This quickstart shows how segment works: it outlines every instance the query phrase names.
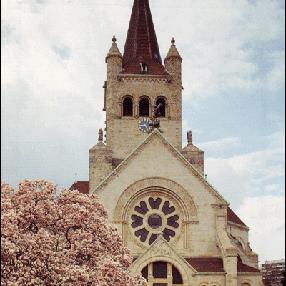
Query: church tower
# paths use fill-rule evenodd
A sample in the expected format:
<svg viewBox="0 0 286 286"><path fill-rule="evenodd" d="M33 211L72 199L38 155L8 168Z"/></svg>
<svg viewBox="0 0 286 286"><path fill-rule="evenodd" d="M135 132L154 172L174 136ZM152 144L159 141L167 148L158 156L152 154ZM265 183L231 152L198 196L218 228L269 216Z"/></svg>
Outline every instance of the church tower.
<svg viewBox="0 0 286 286"><path fill-rule="evenodd" d="M113 152L114 157L118 160L124 159L147 135L139 130L138 125L140 118L148 118L152 120L154 117L154 107L160 105L160 128L164 135L172 144L176 149L181 149L182 125L182 91L181 68L182 60L177 50L173 41L169 52L165 60L165 67L162 61L149 5L148 1L136 0L134 3L124 50L123 57L118 49L115 36L113 40L112 46L106 58L107 68L107 81L105 87L106 132L106 144Z"/></svg>
<svg viewBox="0 0 286 286"><path fill-rule="evenodd" d="M98 143L89 150L89 182L79 182L74 185L74 189L89 188L89 193L95 193L107 210L110 222L117 228L126 246L130 249L134 259L131 270L134 274L142 273L151 286L262 286L261 274L258 268L258 255L251 250L248 238L249 229L237 215L233 212L228 203L206 179L204 175L204 152L194 145L191 131L187 133L188 144L182 148L182 60L173 38L164 61L161 57L148 0L134 0L133 8L123 54L119 50L116 37L112 37L112 45L106 57L107 79L104 85L104 110L106 114L106 128L99 130Z"/></svg>
<svg viewBox="0 0 286 286"><path fill-rule="evenodd" d="M169 142L178 150L182 150L182 59L176 47L174 38L172 39L170 48L163 63L160 53L148 0L135 0L133 7L123 55L118 49L116 36L112 37L112 45L106 57L107 71L107 80L104 84L104 110L106 114L105 138L107 159L102 161L102 145L100 158L95 154L96 146L90 150L90 191L107 175L110 168L114 168L147 137L155 118L160 124L160 131ZM105 162L106 168L95 167L95 162ZM201 165L203 163L203 152L200 152ZM191 152L188 159L192 161ZM112 160L110 160L110 152L112 152ZM200 171L204 171L202 165Z"/></svg>

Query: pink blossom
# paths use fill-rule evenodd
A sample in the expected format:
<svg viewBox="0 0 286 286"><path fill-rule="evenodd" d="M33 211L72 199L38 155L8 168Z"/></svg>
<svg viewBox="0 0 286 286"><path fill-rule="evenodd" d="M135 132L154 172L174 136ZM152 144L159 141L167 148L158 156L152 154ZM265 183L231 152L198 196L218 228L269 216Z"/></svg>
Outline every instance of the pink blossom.
<svg viewBox="0 0 286 286"><path fill-rule="evenodd" d="M85 195L75 191L63 190L57 197L57 190L55 184L45 181L31 181L25 180L19 184L19 188L15 192L8 184L1 183L1 285L14 286L44 285L111 286L146 286L147 284L143 278L132 276L128 269L133 260L128 249L124 247L121 239L114 228L108 224L106 211L100 203L95 195Z"/></svg>

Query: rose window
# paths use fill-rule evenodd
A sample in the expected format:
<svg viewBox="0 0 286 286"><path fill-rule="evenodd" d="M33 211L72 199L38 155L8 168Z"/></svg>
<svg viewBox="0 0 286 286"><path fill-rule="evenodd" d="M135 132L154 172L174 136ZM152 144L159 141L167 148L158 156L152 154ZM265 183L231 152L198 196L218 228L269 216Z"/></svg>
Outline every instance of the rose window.
<svg viewBox="0 0 286 286"><path fill-rule="evenodd" d="M131 215L131 227L135 235L141 242L146 243L150 245L157 239L161 233L166 240L169 241L176 236L176 232L180 226L180 218L176 208L170 201L166 199L149 197L145 200L141 200L138 204L136 204Z"/></svg>

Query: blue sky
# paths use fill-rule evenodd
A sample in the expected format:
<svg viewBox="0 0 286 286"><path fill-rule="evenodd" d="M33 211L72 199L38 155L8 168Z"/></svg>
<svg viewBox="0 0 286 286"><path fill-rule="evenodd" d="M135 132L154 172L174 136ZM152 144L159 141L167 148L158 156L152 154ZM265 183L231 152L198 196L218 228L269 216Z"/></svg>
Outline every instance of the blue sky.
<svg viewBox="0 0 286 286"><path fill-rule="evenodd" d="M260 254L260 260L284 258L285 243L284 196L285 160L285 127L284 123L285 109L285 27L285 5L283 0L218 0L181 0L176 2L169 0L150 0L152 11L162 58L167 54L171 38L175 37L177 46L183 58L183 79L184 83L183 106L183 121L184 135L188 129L193 130L195 144L205 151L207 178L226 198L251 229L250 236L253 248ZM1 103L2 119L1 171L2 179L15 186L23 178L45 178L56 182L61 186L69 186L76 180L88 180L88 149L96 143L98 128L102 127L104 122L102 85L106 78L105 57L111 44L111 38L115 34L118 39L119 48L123 51L133 0L96 0L4 0L1 5L2 9L1 35L2 55Z"/></svg>

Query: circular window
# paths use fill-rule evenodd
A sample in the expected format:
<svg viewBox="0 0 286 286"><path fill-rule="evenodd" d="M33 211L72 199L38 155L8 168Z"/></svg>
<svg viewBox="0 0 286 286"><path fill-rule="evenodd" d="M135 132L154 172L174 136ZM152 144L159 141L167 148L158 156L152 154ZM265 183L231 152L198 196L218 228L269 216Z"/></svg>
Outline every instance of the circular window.
<svg viewBox="0 0 286 286"><path fill-rule="evenodd" d="M131 214L131 227L134 234L140 242L149 244L150 246L157 239L160 234L168 241L172 239L176 236L178 228L180 227L180 217L175 205L170 202L170 200L164 198L158 197L152 197L150 196L138 202L134 207Z"/></svg>

